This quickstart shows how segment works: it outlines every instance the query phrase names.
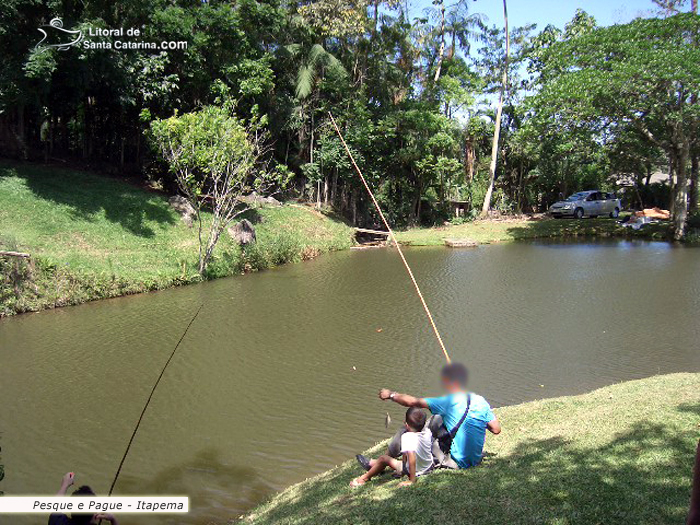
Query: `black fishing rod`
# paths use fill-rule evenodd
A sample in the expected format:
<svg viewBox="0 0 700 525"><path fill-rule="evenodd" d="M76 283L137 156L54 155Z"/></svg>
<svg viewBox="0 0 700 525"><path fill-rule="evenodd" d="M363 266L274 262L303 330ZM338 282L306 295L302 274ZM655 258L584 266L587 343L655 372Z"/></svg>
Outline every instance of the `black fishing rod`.
<svg viewBox="0 0 700 525"><path fill-rule="evenodd" d="M168 366L172 360L181 343L184 339L189 329L199 314L204 304L201 304L187 326L161 371L161 372L154 385L139 417L118 468L109 490L109 496L111 496L119 476L128 453L137 433L146 411L161 380Z"/></svg>

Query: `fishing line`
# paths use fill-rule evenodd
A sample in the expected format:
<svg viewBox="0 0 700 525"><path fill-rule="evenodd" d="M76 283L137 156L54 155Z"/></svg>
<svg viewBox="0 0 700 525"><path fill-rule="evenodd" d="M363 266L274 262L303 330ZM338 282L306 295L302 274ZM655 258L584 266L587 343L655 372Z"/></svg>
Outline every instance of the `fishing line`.
<svg viewBox="0 0 700 525"><path fill-rule="evenodd" d="M398 242L373 193L356 163L352 154L331 112L328 112L334 127L352 163L380 216L389 234L397 249L401 259L406 269L413 284L437 339L448 364L452 361L450 358L429 308L423 296L418 284Z"/></svg>
<svg viewBox="0 0 700 525"><path fill-rule="evenodd" d="M199 314L204 304L201 304L190 321L163 368L150 393L141 413L127 446L109 490L109 496L111 496L121 471L126 458L129 452L145 413L151 401L155 391L159 384L167 368L174 356L181 343L185 337L189 329Z"/></svg>

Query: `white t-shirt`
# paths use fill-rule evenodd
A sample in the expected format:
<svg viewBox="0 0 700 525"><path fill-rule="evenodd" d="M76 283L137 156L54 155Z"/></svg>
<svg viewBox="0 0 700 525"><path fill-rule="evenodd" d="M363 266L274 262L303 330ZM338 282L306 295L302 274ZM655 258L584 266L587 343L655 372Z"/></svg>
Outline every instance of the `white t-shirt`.
<svg viewBox="0 0 700 525"><path fill-rule="evenodd" d="M416 457L416 476L421 475L428 471L433 466L432 443L432 434L429 428L426 427L422 432L418 432L406 431L401 437L401 453L415 452Z"/></svg>

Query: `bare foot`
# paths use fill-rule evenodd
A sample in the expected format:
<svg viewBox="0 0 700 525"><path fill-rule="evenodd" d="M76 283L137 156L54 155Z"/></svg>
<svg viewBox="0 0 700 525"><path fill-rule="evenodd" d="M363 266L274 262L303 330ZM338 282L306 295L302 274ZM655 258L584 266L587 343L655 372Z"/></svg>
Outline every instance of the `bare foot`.
<svg viewBox="0 0 700 525"><path fill-rule="evenodd" d="M361 477L360 477L353 479L350 483L350 487L356 488L361 486L365 484L367 482Z"/></svg>

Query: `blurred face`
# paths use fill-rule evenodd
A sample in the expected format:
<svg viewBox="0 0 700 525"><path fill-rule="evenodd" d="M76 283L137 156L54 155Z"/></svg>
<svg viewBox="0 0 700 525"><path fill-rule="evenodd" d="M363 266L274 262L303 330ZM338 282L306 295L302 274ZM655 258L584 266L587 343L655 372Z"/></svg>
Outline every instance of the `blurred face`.
<svg viewBox="0 0 700 525"><path fill-rule="evenodd" d="M458 382L450 381L447 377L442 377L441 380L443 389L449 393L459 392L463 390L462 386Z"/></svg>

